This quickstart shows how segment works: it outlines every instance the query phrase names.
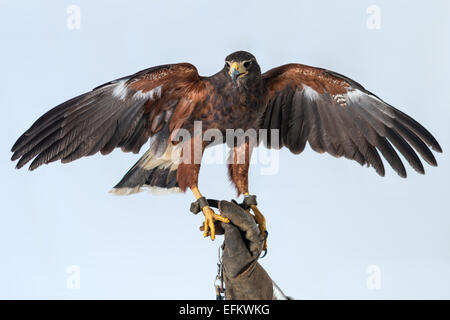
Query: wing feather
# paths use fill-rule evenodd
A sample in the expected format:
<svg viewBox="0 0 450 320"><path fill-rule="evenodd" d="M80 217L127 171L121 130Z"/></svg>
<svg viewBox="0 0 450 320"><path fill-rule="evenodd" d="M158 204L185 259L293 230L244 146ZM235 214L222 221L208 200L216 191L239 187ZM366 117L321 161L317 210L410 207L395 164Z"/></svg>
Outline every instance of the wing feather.
<svg viewBox="0 0 450 320"><path fill-rule="evenodd" d="M186 63L177 64L154 67L138 72L131 76L124 77L104 84L87 93L80 95L57 106L40 117L16 142L12 148L12 161L19 160L16 167L20 168L33 159L29 169L33 170L41 165L60 160L64 163L70 162L82 157L92 155L98 152L105 154L112 152L116 147L121 147L123 151L137 153L146 141L173 120L181 124L184 119L171 119L180 99L189 97L190 92L196 88L197 96L201 85L201 80L195 67ZM190 108L185 109L182 116L189 116ZM163 135L167 139L169 135Z"/></svg>
<svg viewBox="0 0 450 320"><path fill-rule="evenodd" d="M384 176L385 170L380 153L401 177L406 177L406 171L397 150L416 171L423 174L425 170L418 154L428 163L433 166L437 165L436 159L430 149L442 153L440 145L430 132L415 120L363 88L360 84L342 75L328 70L296 64L290 64L270 70L263 75L265 94L265 110L259 127L270 130L279 129L279 141L270 141L266 147L287 146L293 154L303 152L307 141L312 149L320 153L326 152L336 157L344 157L373 167L379 175Z"/></svg>

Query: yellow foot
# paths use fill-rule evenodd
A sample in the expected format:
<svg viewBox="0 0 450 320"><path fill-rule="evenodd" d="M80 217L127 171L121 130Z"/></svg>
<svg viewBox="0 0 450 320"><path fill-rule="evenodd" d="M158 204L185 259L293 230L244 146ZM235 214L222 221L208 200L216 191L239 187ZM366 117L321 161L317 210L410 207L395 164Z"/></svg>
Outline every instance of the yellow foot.
<svg viewBox="0 0 450 320"><path fill-rule="evenodd" d="M220 221L225 223L229 223L231 221L227 218L222 216L215 213L214 212L209 206L205 206L202 210L205 216L205 220L203 225L204 237L210 236L212 241L213 240L215 239L215 228L214 221Z"/></svg>
<svg viewBox="0 0 450 320"><path fill-rule="evenodd" d="M203 225L204 237L211 236L211 240L215 240L215 228L214 221L219 221L227 223L231 222L228 218L224 217L221 216L217 214L207 205L206 205L204 206L203 206L202 210L205 216L205 220ZM194 195L197 200L203 199L202 203L203 202L207 201L206 200L202 195L195 184L191 188L191 189Z"/></svg>
<svg viewBox="0 0 450 320"><path fill-rule="evenodd" d="M259 227L261 234L265 236L265 238L263 248L264 251L267 251L267 235L266 220L265 218L259 210L256 205L250 205L250 207L252 210L254 214L254 218Z"/></svg>

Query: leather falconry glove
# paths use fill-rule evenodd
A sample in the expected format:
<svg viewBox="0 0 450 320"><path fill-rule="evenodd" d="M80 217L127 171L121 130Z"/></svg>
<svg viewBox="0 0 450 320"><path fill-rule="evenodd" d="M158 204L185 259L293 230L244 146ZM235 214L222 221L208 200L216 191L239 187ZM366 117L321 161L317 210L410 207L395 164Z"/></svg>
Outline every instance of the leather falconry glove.
<svg viewBox="0 0 450 320"><path fill-rule="evenodd" d="M220 223L225 237L222 260L223 266L223 273L225 284L227 300L271 300L273 297L273 282L267 273L257 261L263 249L264 237L260 232L259 228L251 214L234 202L223 201L219 201L218 205L220 213L231 221L231 223Z"/></svg>

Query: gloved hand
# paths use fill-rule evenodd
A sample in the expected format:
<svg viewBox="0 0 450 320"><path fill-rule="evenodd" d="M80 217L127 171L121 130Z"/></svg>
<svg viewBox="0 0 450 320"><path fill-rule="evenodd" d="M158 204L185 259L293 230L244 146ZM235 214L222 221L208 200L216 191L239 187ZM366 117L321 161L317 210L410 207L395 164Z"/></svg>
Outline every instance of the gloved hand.
<svg viewBox="0 0 450 320"><path fill-rule="evenodd" d="M231 223L220 223L225 237L223 254L222 258L223 268L223 273L226 291L226 300L232 300L250 299L255 300L271 300L273 297L273 284L270 277L257 261L263 248L264 238L253 218L248 212L235 203L226 201L219 201L218 207L221 214L230 219Z"/></svg>

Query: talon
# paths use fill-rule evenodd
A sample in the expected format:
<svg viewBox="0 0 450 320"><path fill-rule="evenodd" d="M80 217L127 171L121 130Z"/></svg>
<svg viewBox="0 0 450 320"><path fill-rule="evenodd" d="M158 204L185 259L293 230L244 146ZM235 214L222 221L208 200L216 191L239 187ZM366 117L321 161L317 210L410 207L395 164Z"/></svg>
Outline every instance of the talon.
<svg viewBox="0 0 450 320"><path fill-rule="evenodd" d="M225 223L229 223L230 222L228 218L224 217L221 216L215 213L214 212L209 206L205 206L202 210L205 216L204 227L204 231L203 236L206 237L210 236L212 241L213 240L215 239L215 228L214 221L220 221Z"/></svg>
<svg viewBox="0 0 450 320"><path fill-rule="evenodd" d="M220 221L225 223L229 223L231 221L227 218L221 216L217 214L207 205L202 204L204 205L202 209L203 212L205 216L205 220L203 224L204 237L206 237L211 236L211 240L215 240L215 227L214 222L216 221ZM195 185L191 187L192 191L198 202L199 201L205 202L206 200L202 195L198 189L196 185Z"/></svg>
<svg viewBox="0 0 450 320"><path fill-rule="evenodd" d="M266 230L265 229L264 236L263 253L261 256L260 254L260 258L264 258L267 254L268 251L267 246L268 231Z"/></svg>
<svg viewBox="0 0 450 320"><path fill-rule="evenodd" d="M263 249L262 256L261 254L259 258L261 259L265 257L267 253L268 249L267 251L267 247L266 249Z"/></svg>
<svg viewBox="0 0 450 320"><path fill-rule="evenodd" d="M267 253L267 238L268 234L266 226L266 222L265 218L259 210L256 205L250 205L251 208L254 214L254 218L259 227L260 231L264 236L264 240L263 249L264 253L263 258Z"/></svg>

